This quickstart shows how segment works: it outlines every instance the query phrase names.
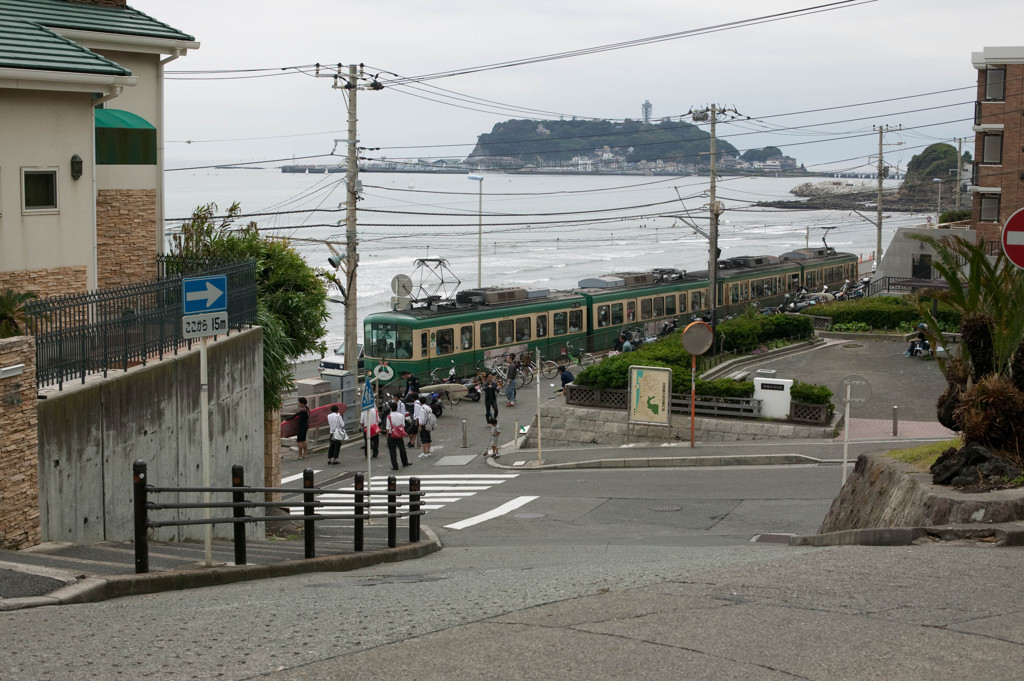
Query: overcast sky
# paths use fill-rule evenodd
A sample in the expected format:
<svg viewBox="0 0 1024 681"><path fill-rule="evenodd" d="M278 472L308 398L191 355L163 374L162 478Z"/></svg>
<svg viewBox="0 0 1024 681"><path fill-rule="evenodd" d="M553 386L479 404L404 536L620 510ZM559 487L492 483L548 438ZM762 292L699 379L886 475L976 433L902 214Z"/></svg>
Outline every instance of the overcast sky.
<svg viewBox="0 0 1024 681"><path fill-rule="evenodd" d="M905 142L887 151L887 159L903 167L926 144L970 135L976 77L970 54L987 46L1024 44L1024 3L1020 0L853 0L835 10L620 49L358 93L359 139L370 157L466 157L478 136L503 119L568 116L640 119L643 100L651 101L654 117L677 116L712 103L730 106L752 119L720 126L719 133L741 150L773 145L811 167L849 167L867 164L878 147L872 124L926 126L887 136L886 142ZM335 138L344 138L347 117L342 95L329 80L289 70L273 77L241 78L244 74L173 74L177 71L272 69L315 64L363 63L383 81L470 68L682 32L830 4L827 0L735 0L718 3L688 0L519 0L515 1L389 0L361 3L332 0L129 0L131 6L197 38L202 47L167 65L166 104L167 168L199 162L249 162L330 153ZM799 115L779 115L829 107L843 108Z"/></svg>

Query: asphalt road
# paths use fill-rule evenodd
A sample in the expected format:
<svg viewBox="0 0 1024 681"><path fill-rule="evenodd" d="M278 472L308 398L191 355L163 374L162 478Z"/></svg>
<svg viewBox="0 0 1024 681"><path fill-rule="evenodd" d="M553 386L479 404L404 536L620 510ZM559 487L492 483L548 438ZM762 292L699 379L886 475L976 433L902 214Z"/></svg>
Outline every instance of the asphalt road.
<svg viewBox="0 0 1024 681"><path fill-rule="evenodd" d="M839 485L837 466L524 472L444 505L429 516L447 548L423 559L334 574L316 574L53 608L0 613L0 666L6 679L47 679L301 679L621 679L1016 679L1024 643L1024 597L1017 584L1024 553L1021 549L953 546L796 548L748 541L755 532L813 532ZM459 529L447 528L522 496L537 497L510 513Z"/></svg>

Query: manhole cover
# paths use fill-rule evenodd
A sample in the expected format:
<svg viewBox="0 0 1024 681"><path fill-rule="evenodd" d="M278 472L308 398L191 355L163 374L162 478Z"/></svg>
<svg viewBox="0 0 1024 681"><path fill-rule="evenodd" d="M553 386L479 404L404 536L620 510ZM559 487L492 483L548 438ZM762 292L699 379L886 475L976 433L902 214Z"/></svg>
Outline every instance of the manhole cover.
<svg viewBox="0 0 1024 681"><path fill-rule="evenodd" d="M759 534L752 538L751 542L754 543L780 544L788 546L790 538L796 536L795 534L773 533L765 533L763 534Z"/></svg>
<svg viewBox="0 0 1024 681"><path fill-rule="evenodd" d="M542 518L547 516L541 513L520 513L512 516L517 519L537 519Z"/></svg>
<svg viewBox="0 0 1024 681"><path fill-rule="evenodd" d="M655 506L650 508L651 511L660 512L676 512L681 510L681 506Z"/></svg>

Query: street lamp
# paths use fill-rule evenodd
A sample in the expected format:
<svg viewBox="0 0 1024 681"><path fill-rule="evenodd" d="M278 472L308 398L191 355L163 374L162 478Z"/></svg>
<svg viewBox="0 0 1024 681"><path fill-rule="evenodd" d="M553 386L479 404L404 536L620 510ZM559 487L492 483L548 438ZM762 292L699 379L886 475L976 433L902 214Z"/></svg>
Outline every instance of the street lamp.
<svg viewBox="0 0 1024 681"><path fill-rule="evenodd" d="M937 210L936 221L936 225L940 224L941 208L941 190L943 179L941 178L933 178L933 182L938 183Z"/></svg>
<svg viewBox="0 0 1024 681"><path fill-rule="evenodd" d="M483 175L469 174L466 179L478 182L478 263L478 288L482 288L482 183L484 179Z"/></svg>

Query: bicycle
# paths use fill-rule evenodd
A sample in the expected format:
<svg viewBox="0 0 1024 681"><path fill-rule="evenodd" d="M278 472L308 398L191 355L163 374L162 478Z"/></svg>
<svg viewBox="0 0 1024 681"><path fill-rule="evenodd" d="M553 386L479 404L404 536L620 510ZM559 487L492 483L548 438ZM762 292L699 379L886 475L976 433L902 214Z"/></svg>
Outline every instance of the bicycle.
<svg viewBox="0 0 1024 681"><path fill-rule="evenodd" d="M591 354L587 352L578 350L568 343L562 350L561 356L556 360L546 360L542 362L541 372L544 377L550 379L558 375L558 366L566 366L577 365L581 367L589 367L596 363L596 358Z"/></svg>

